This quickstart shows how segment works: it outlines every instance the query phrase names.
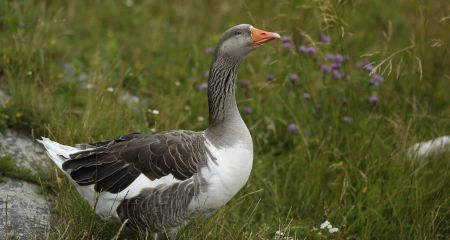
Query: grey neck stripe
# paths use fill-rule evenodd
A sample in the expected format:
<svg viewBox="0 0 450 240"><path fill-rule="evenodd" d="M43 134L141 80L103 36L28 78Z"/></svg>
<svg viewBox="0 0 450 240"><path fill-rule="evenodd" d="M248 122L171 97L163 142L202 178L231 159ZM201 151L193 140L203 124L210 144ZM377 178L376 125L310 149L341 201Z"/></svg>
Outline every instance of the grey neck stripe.
<svg viewBox="0 0 450 240"><path fill-rule="evenodd" d="M212 127L222 124L227 119L231 117L236 113L237 109L235 95L237 72L240 63L235 64L231 64L227 61L221 61L219 57L213 63L209 73L208 86L208 96L209 118L209 126Z"/></svg>

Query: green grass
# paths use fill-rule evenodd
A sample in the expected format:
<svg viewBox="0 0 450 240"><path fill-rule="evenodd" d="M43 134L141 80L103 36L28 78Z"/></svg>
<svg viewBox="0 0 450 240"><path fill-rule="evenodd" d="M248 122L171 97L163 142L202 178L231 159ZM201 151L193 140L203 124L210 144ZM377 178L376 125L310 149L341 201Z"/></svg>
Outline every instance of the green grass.
<svg viewBox="0 0 450 240"><path fill-rule="evenodd" d="M34 132L68 144L105 139L135 131L145 132L178 129L203 130L208 121L199 121L199 116L207 120L206 93L197 90L198 84L205 81L204 72L208 70L211 57L203 51L207 47L213 47L224 30L236 24L246 22L260 28L292 36L294 44L315 45L318 50L314 57L283 49L280 43L270 43L251 54L241 66L238 78L250 80L249 88L238 86L239 107L252 106L253 114L242 114L253 135L255 153L254 166L249 182L233 200L212 217L192 222L179 235L179 239L289 239L394 239L444 239L450 237L449 154L438 156L423 166L412 165L403 153L412 143L450 134L450 2L444 0L428 1L361 1L286 1L136 1L0 1L0 84L12 97L2 114L6 114L9 126L31 128ZM99 221L62 175L51 174L54 211L59 218L49 239L110 239L118 233L120 224ZM318 69L328 52L339 52L352 58L344 67L351 80L336 80L322 75ZM384 82L376 88L368 84L370 75L354 65L361 59L368 59L384 77ZM140 97L141 104L133 108L120 101L120 94L126 91ZM325 219L340 229L338 233L330 234L316 230ZM330 35L332 40L329 45L317 41L321 32ZM95 89L85 89L77 79L86 77ZM374 94L381 98L377 106L369 105L368 98ZM293 134L286 129L289 123L295 123L299 130ZM300 79L293 84L288 78L295 71ZM352 116L352 124L342 123L343 116ZM303 100L304 91L312 95L312 101ZM160 115L153 115L146 109L159 109ZM276 76L274 82L265 81L268 74ZM276 235L277 230L285 233L283 237ZM114 87L114 92L108 92L107 87Z"/></svg>

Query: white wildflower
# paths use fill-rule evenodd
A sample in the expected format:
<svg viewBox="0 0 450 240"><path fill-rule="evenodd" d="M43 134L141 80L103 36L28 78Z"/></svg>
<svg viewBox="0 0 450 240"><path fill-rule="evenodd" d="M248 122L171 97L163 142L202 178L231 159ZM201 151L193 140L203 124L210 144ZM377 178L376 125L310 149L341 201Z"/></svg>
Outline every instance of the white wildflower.
<svg viewBox="0 0 450 240"><path fill-rule="evenodd" d="M150 131L152 132L156 132L157 131L156 128L151 128Z"/></svg>
<svg viewBox="0 0 450 240"><path fill-rule="evenodd" d="M107 90L109 92L113 92L114 90L114 88L112 87L108 87Z"/></svg>
<svg viewBox="0 0 450 240"><path fill-rule="evenodd" d="M149 108L148 110L147 108L147 112L151 113L155 115L158 115L159 114L159 110L153 109L153 110Z"/></svg>
<svg viewBox="0 0 450 240"><path fill-rule="evenodd" d="M328 220L327 220L320 225L320 229L323 229L328 228L328 229L332 228L332 226Z"/></svg>
<svg viewBox="0 0 450 240"><path fill-rule="evenodd" d="M335 233L339 231L339 229L335 227L331 228L328 229L329 233Z"/></svg>
<svg viewBox="0 0 450 240"><path fill-rule="evenodd" d="M185 107L184 105L184 110L189 111L190 110L190 106L186 105Z"/></svg>
<svg viewBox="0 0 450 240"><path fill-rule="evenodd" d="M204 117L203 116L199 116L198 118L197 116L197 121L199 122L203 122L204 121Z"/></svg>
<svg viewBox="0 0 450 240"><path fill-rule="evenodd" d="M333 227L331 223L327 220L320 225L320 229L327 229L330 234L335 233L339 231L339 229L335 227Z"/></svg>
<svg viewBox="0 0 450 240"><path fill-rule="evenodd" d="M90 83L87 83L87 85L86 83L84 87L87 89L93 89L94 87L94 85Z"/></svg>
<svg viewBox="0 0 450 240"><path fill-rule="evenodd" d="M275 232L275 236L280 237L284 236L284 233L282 231L278 230Z"/></svg>
<svg viewBox="0 0 450 240"><path fill-rule="evenodd" d="M180 86L181 83L178 81L176 81L175 84L176 86Z"/></svg>

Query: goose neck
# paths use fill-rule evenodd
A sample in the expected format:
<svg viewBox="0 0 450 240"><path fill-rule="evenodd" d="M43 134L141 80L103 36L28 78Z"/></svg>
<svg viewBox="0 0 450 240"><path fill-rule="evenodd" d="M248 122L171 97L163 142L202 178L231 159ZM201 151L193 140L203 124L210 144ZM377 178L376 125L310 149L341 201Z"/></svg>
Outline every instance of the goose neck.
<svg viewBox="0 0 450 240"><path fill-rule="evenodd" d="M213 62L209 72L208 85L208 97L209 119L209 127L211 128L216 127L237 119L241 119L239 113L236 103L235 90L236 92L236 81L239 64L233 64L227 61L222 60L219 58Z"/></svg>

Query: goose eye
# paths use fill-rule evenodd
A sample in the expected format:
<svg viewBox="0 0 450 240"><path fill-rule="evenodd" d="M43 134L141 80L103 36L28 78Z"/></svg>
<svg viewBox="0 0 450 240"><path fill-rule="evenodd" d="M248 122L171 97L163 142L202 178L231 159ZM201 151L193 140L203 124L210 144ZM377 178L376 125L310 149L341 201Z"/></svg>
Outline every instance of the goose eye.
<svg viewBox="0 0 450 240"><path fill-rule="evenodd" d="M236 36L241 34L241 32L240 31L236 31L235 34Z"/></svg>

